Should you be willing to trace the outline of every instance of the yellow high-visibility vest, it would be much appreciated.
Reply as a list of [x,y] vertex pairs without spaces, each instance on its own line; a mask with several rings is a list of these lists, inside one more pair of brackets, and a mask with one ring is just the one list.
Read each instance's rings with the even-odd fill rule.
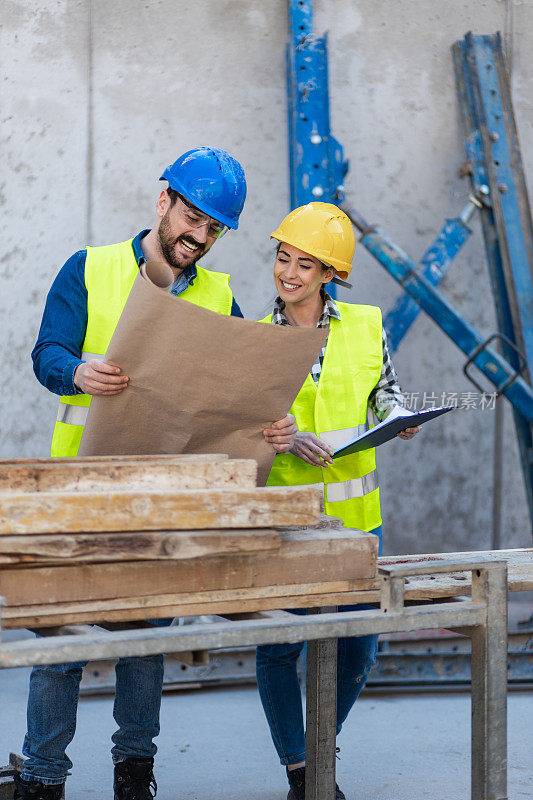
[[[369,395],[380,379],[383,361],[381,310],[377,307],[336,302],[342,319],[331,318],[328,339],[318,387],[309,373],[291,408],[299,430],[312,432],[337,447],[367,430],[367,407]],[[276,454],[267,485],[297,485],[324,484],[325,496],[325,513],[342,519],[345,526],[370,531],[382,524],[374,448],[335,459],[329,467],[312,466],[293,454]],[[272,322],[270,314],[262,322]]]
[[[139,270],[130,239],[122,243],[99,247],[87,247],[85,270],[85,282],[88,296],[87,303],[88,322],[81,357],[84,362],[93,358],[103,359]],[[77,455],[91,399],[87,394],[61,396],[52,440],[51,457],[73,457]],[[180,298],[217,313],[230,315],[233,297],[229,284],[230,275],[206,270],[196,264],[197,278],[180,294]]]

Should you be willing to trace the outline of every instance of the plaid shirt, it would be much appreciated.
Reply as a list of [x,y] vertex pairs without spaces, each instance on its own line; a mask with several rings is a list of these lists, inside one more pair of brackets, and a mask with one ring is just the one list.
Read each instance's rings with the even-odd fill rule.
[[[380,379],[369,396],[368,405],[380,422],[385,418],[394,405],[405,406],[404,397],[390,356],[385,329],[382,329],[383,364]],[[341,320],[340,312],[335,302],[324,289],[322,295],[325,304],[316,328],[330,328],[330,317]],[[277,296],[272,314],[272,324],[291,325],[284,313],[285,303]],[[310,372],[316,385],[318,386],[327,344],[327,340]]]

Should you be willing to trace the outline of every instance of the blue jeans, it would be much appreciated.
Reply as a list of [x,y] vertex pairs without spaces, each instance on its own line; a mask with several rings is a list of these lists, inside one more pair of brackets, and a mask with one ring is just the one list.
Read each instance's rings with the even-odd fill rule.
[[[305,642],[291,644],[260,645],[256,651],[256,670],[259,693],[272,738],[282,766],[305,762],[305,736],[301,694],[297,673],[297,661]],[[378,644],[378,635],[338,639],[337,684],[337,735],[361,691],[376,659]],[[349,606],[341,606],[338,611],[349,611],[371,608],[367,605],[360,604]],[[379,536],[381,553],[381,526],[371,532]],[[291,613],[306,614],[306,609],[292,609]]]
[[[85,661],[71,664],[51,665],[34,667],[31,673],[27,715],[28,730],[24,740],[23,753],[27,757],[22,774],[23,779],[29,781],[40,781],[45,784],[59,784],[64,782],[73,764],[64,752],[75,734],[79,686]],[[152,740],[159,734],[159,717],[163,680],[163,655],[122,658],[116,664],[116,690],[113,715],[118,727],[112,738],[114,745],[111,751],[115,762],[130,757],[152,757],[157,749]]]

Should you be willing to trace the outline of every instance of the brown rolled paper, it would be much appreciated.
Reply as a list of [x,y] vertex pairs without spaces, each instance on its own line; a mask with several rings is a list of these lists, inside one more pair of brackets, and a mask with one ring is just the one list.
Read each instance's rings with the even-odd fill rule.
[[79,452],[79,456],[193,453],[225,453],[231,458],[254,458],[258,463],[258,485],[265,485],[275,455],[273,447],[265,442],[261,431],[287,414],[327,337],[326,329],[307,329],[265,324],[214,313],[169,294],[174,275],[165,263],[150,262],[141,267],[106,353],[105,362],[119,366],[131,378],[128,388],[118,396],[93,396]]

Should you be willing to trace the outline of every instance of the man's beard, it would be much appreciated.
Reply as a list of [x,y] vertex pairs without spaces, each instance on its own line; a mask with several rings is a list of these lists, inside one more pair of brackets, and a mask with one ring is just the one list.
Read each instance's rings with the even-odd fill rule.
[[[172,232],[169,217],[168,210],[161,220],[158,231],[158,235],[161,251],[167,263],[172,267],[181,270],[187,269],[195,264],[205,253],[206,245],[198,242],[191,237],[186,235],[176,237]],[[174,247],[180,240],[193,245],[199,249],[195,253],[191,253],[190,258],[185,261],[179,261],[175,254]]]

